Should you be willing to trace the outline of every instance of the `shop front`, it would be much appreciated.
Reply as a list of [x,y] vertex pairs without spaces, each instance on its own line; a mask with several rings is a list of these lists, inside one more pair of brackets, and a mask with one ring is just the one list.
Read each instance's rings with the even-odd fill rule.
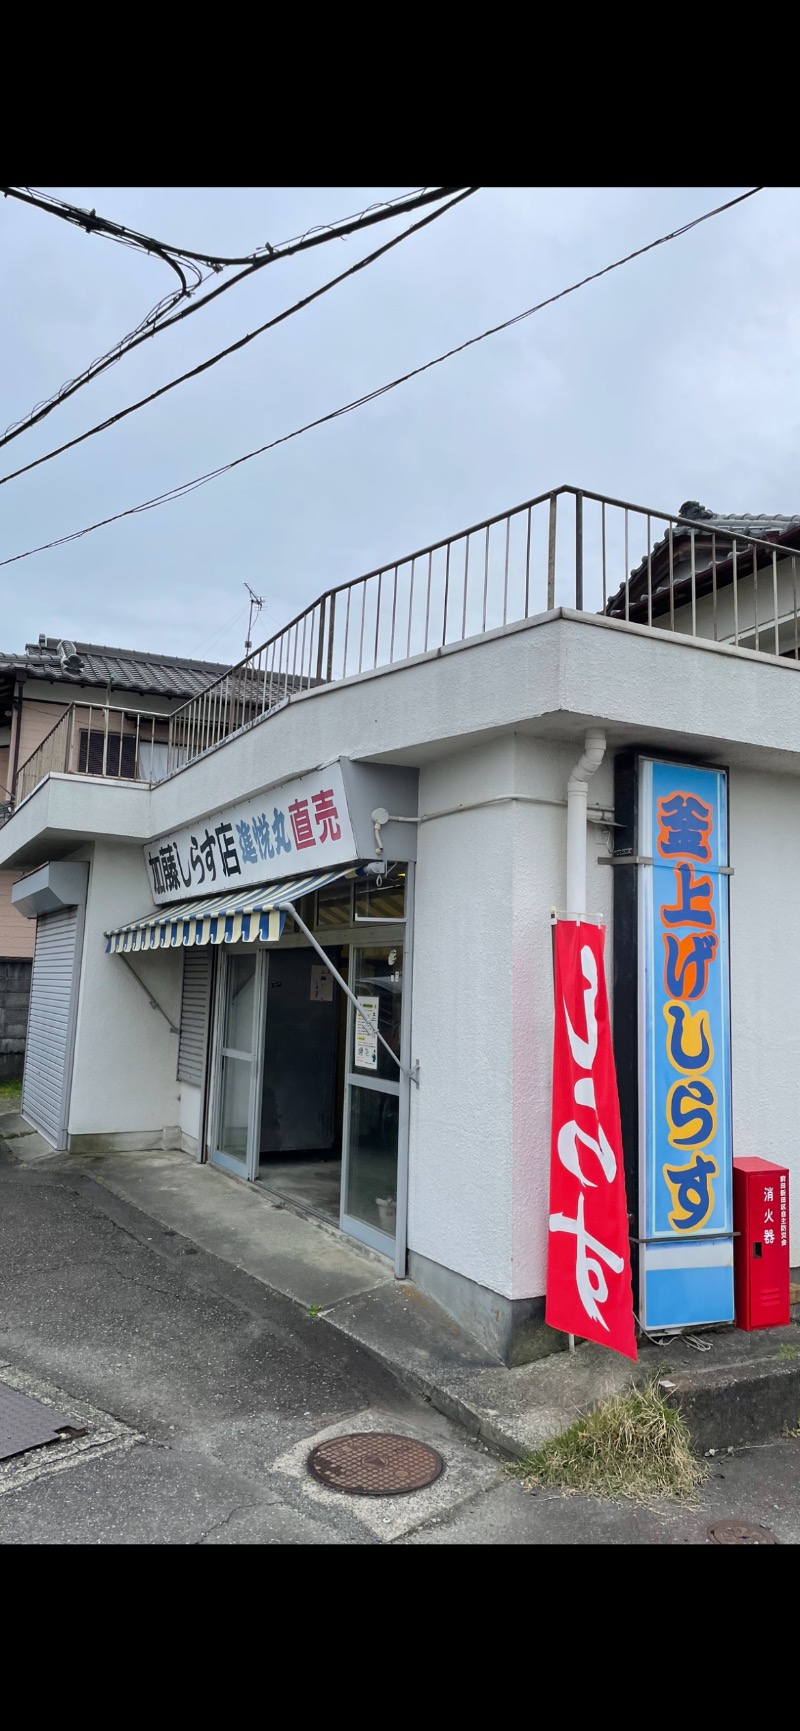
[[[253,796],[245,805],[210,813],[188,831],[160,838],[144,850],[156,910],[106,932],[107,950],[124,961],[141,954],[177,951],[183,962],[177,1079],[199,1093],[197,1156],[229,1175],[265,1187],[288,1203],[320,1216],[391,1259],[405,1274],[409,1099],[414,1080],[411,1057],[411,974],[416,833],[416,774],[347,763]],[[298,855],[312,855],[320,869],[298,878],[278,874]],[[187,889],[207,890],[214,867],[213,889],[222,875],[231,889],[186,899]],[[403,857],[395,858],[391,843],[399,839]]]
[[[521,1364],[560,1345],[546,1321],[554,1009],[552,917],[580,914],[604,925],[638,1301],[652,1326],[696,1327],[730,1313],[732,1224],[728,1176],[733,1158],[759,1156],[799,1176],[793,1079],[800,1057],[795,988],[800,909],[786,889],[786,863],[800,851],[800,758],[787,747],[800,725],[800,688],[795,665],[614,620],[549,612],[519,625],[295,694],[148,788],[120,779],[49,773],[0,831],[0,864],[21,873],[13,903],[38,921],[23,1112],[53,1147],[80,1158],[172,1154],[207,1162],[215,1196],[237,1181],[317,1216],[395,1262],[393,1266],[505,1364]],[[685,1295],[689,1269],[717,1305],[667,1312],[661,1298]],[[800,1259],[797,1228],[786,1250],[792,1269]]]
[[384,874],[342,876],[306,896],[297,911],[314,945],[290,915],[277,945],[238,943],[223,946],[216,957],[208,1062],[207,1151],[212,1164],[243,1179],[261,1183],[287,1200],[336,1222],[344,1231],[395,1258],[398,1192],[405,1184],[408,1136],[409,1034],[410,992],[404,990],[413,866],[390,862]]

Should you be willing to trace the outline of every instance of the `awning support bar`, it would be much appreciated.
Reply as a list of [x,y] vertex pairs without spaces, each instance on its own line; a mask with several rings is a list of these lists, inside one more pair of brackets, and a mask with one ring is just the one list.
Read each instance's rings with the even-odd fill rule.
[[298,928],[320,956],[326,968],[330,972],[355,1008],[366,1026],[377,1038],[401,1071],[419,1088],[419,1063],[415,1064],[411,1070],[406,1069],[376,1026],[367,1015],[345,980],[334,966],[322,947],[299,915],[294,905],[290,902],[283,904],[294,920]]
[[121,951],[117,952],[122,961],[126,964],[130,973],[147,997],[150,1006],[159,1012],[167,1023],[172,1033],[178,1037],[179,1029],[173,1023],[162,1007],[153,996],[137,972],[133,968],[127,955]]

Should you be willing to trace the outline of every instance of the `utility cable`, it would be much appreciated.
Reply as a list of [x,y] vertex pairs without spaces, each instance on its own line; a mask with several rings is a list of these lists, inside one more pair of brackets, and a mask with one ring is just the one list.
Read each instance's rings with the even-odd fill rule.
[[[325,229],[338,225],[319,225],[275,249],[268,241],[242,255],[226,256],[187,248],[155,239],[97,214],[34,188],[0,187],[3,196],[16,199],[81,228],[88,234],[94,233],[161,257],[174,266],[176,260],[199,262],[217,270],[230,266],[247,264],[262,254],[270,256],[288,246],[322,243]],[[341,219],[341,224],[353,222],[365,227],[367,220],[382,221],[389,215],[399,215],[446,196],[458,188],[418,188],[414,193],[401,195],[392,200],[381,201],[350,217]],[[309,242],[311,235],[319,237]]]
[[764,189],[755,187],[641,247],[520,313],[486,330],[370,392],[186,483],[180,484],[137,505],[111,515],[83,528],[0,561],[0,568],[47,551],[66,545],[113,523],[158,507],[188,494],[245,463],[375,400],[491,336],[510,328],[583,287],[662,245],[682,236],[701,224],[745,201]]
[[[146,316],[135,329],[78,375],[64,384],[48,399],[36,405],[30,413],[8,427],[0,439],[0,449],[41,421],[62,403],[142,343],[206,307],[220,295],[267,266],[334,239],[344,239],[364,228],[389,219],[411,213],[424,205],[442,200],[461,190],[457,188],[435,188],[385,207],[371,207],[355,216],[315,230],[251,257],[242,270],[187,306],[179,305],[186,297],[182,289],[163,299]],[[195,287],[207,280],[206,275]]]
[[415,233],[432,223],[471,194],[472,189],[468,189],[449,202],[439,207],[399,234],[264,323],[199,364],[77,436],[12,472],[0,477],[0,486],[25,474],[102,432],[186,382],[202,374],[232,354],[244,348],[262,334],[280,324],[371,264]]

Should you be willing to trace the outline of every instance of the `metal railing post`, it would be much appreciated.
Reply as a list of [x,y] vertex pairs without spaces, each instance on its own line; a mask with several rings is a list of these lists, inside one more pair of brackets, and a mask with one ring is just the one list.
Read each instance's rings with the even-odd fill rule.
[[579,489],[575,494],[575,557],[576,561],[575,582],[575,606],[578,611],[583,611],[583,493]]
[[548,547],[547,584],[547,609],[552,610],[555,605],[555,576],[556,554],[557,504],[557,494],[553,493],[550,497]]
[[328,683],[332,682],[333,676],[334,637],[335,615],[335,603],[336,599],[335,592],[331,592],[327,627],[328,635],[327,670],[326,677]]
[[317,660],[317,670],[316,675],[317,683],[322,683],[323,651],[323,645],[325,625],[325,617],[327,594],[321,597],[319,604],[320,613],[318,633]]

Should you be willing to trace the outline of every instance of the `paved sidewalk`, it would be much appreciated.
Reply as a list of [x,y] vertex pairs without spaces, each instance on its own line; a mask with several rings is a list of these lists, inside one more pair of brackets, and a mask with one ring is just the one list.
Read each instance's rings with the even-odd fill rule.
[[800,1418],[800,1325],[746,1336],[735,1329],[706,1333],[704,1353],[683,1338],[658,1347],[643,1342],[638,1369],[618,1355],[583,1342],[573,1357],[562,1352],[530,1365],[507,1369],[409,1281],[397,1281],[387,1260],[343,1238],[333,1227],[303,1215],[261,1188],[240,1183],[177,1151],[97,1156],[55,1156],[19,1115],[0,1114],[0,1136],[15,1159],[27,1165],[88,1175],[159,1223],[252,1277],[372,1355],[413,1391],[499,1453],[519,1457],[565,1429],[577,1415],[628,1384],[634,1375],[664,1375],[681,1399],[702,1448],[743,1444],[776,1435]]

